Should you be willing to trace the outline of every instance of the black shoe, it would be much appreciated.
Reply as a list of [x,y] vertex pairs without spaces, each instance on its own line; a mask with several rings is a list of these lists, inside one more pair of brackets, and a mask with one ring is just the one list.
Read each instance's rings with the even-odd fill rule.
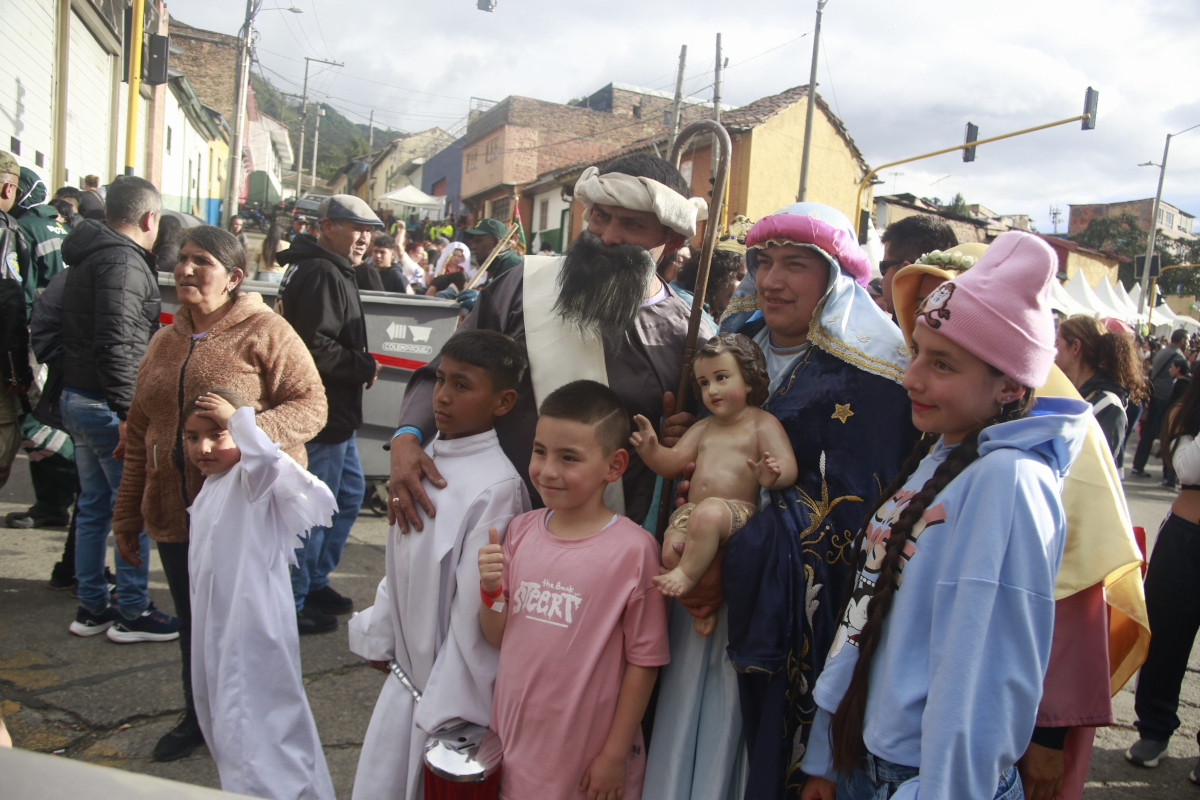
[[74,589],[77,585],[77,580],[72,571],[62,567],[62,562],[57,562],[47,585],[51,590],[59,590]]
[[1150,478],[1151,474],[1144,469],[1139,469],[1135,468],[1131,470],[1131,474],[1138,477],[1143,478]]
[[336,616],[326,614],[319,610],[306,605],[297,615],[298,631],[300,635],[326,633],[337,629],[338,623]]
[[327,585],[321,589],[309,593],[305,599],[305,606],[317,609],[326,614],[345,614],[353,611],[353,602],[350,598],[340,595],[331,586]]
[[54,514],[35,513],[31,509],[26,511],[12,512],[6,515],[5,520],[7,527],[20,529],[58,527],[67,527],[71,521],[69,512]]
[[199,746],[205,742],[196,717],[190,714],[186,714],[179,724],[160,739],[154,749],[152,756],[154,761],[167,762],[181,759],[189,755]]

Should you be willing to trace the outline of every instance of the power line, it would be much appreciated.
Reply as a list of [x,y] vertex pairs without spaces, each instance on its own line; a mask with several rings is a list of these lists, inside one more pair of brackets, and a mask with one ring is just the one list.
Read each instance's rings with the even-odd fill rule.
[[827,50],[824,41],[821,41],[821,49],[826,61],[827,77],[837,113],[839,118],[841,117],[840,106],[837,99],[836,90],[832,78],[832,74],[829,62]]
[[319,17],[317,0],[311,0],[310,4],[312,5],[315,20],[318,28],[318,32],[325,47],[327,56],[330,60],[334,60],[332,53],[324,36],[323,29]]
[[[419,90],[387,83],[366,78],[343,72],[339,72],[340,76],[399,90],[419,94],[459,101],[466,101],[467,98],[456,96],[452,96]],[[291,61],[301,62],[303,60],[259,48],[264,53]]]
[[[334,100],[368,109],[376,109],[376,115],[400,117],[410,117],[440,120],[460,119],[461,115],[452,113],[440,114],[423,114],[419,112],[409,112],[380,109],[373,105],[361,103],[356,101],[319,91],[310,86],[309,91],[310,96],[317,100],[329,101]],[[262,74],[262,70],[269,72],[279,79],[299,89],[301,84],[273,70],[258,62],[261,77],[266,80]],[[328,104],[334,106],[332,102]]]

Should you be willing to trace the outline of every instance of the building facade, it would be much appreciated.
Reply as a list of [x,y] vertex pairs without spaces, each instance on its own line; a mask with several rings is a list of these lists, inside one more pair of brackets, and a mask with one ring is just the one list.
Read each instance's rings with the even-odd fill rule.
[[[1136,219],[1139,229],[1150,231],[1154,202],[1153,198],[1139,200],[1091,204],[1070,204],[1068,236],[1083,233],[1093,219],[1118,218],[1127,214]],[[1160,202],[1157,223],[1158,236],[1178,242],[1192,242],[1197,238],[1193,228],[1195,216],[1165,202]]]

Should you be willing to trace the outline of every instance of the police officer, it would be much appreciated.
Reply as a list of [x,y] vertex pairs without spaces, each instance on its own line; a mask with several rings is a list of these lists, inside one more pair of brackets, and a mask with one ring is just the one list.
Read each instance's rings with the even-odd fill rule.
[[[69,525],[78,477],[75,468],[73,442],[64,431],[36,419],[32,413],[25,413],[20,420],[21,439],[30,455],[29,468],[36,503],[27,510],[8,513],[4,523],[12,529]],[[21,167],[17,201],[12,211],[30,253],[29,267],[23,273],[25,309],[31,320],[34,299],[65,266],[61,254],[62,242],[70,231],[57,221],[57,209],[45,204],[47,193],[45,185],[32,169]],[[69,539],[65,560],[73,564],[73,539]],[[37,381],[37,389],[44,389],[42,382]]]
[[19,191],[20,168],[14,157],[6,151],[0,151],[0,278],[0,488],[7,482],[20,441],[18,419],[26,393],[33,379],[28,357],[29,339],[22,276],[29,267],[29,253],[15,219],[8,213],[15,206]]
[[20,173],[18,198],[12,212],[30,250],[30,269],[23,275],[27,313],[31,312],[33,301],[40,290],[44,290],[53,276],[65,267],[61,254],[62,242],[70,231],[57,220],[58,210],[46,204],[47,190],[45,185],[34,171],[22,166]]

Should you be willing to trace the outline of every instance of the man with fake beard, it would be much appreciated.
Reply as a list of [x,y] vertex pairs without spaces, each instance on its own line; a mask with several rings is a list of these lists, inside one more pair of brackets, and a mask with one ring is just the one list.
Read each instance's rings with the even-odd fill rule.
[[[590,378],[607,383],[621,398],[627,412],[656,420],[667,418],[661,434],[670,445],[694,419],[689,414],[675,414],[673,392],[681,374],[690,308],[656,276],[656,269],[695,234],[697,220],[707,218],[706,202],[687,196],[687,185],[677,170],[661,158],[638,155],[619,158],[602,171],[590,166],[576,184],[575,195],[584,205],[586,226],[564,257],[531,257],[487,284],[462,328],[492,329],[511,336],[525,349],[531,365],[519,388],[514,410],[496,420],[496,431],[505,454],[527,480],[539,402],[553,389],[575,379]],[[440,358],[416,371],[406,390],[397,431],[391,445],[388,519],[404,529],[422,530],[420,510],[432,517],[436,512],[421,483],[445,486],[433,460],[422,449],[436,432],[432,397]],[[619,488],[623,491],[623,513],[641,524],[651,513],[657,476],[633,453]],[[529,495],[539,507],[537,491],[529,484]],[[701,327],[701,342],[714,333]],[[606,496],[611,508],[622,503]]]

